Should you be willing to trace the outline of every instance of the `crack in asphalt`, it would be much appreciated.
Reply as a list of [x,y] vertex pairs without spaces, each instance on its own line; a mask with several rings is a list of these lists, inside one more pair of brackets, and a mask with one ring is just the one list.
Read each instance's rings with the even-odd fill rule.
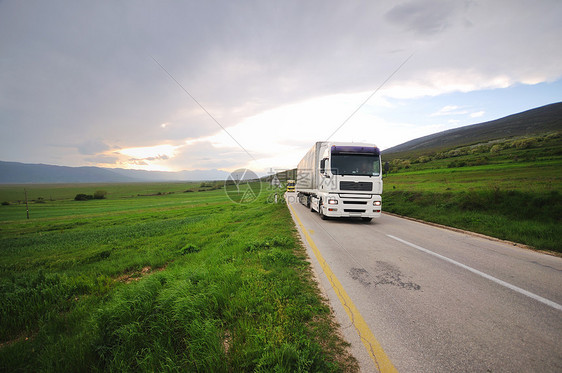
[[[368,325],[334,273],[333,273],[328,264],[319,251],[311,237],[312,231],[309,233],[300,220],[295,211],[291,208],[305,238],[308,242],[322,270],[322,272],[326,277],[348,316],[356,332],[371,358],[378,372],[383,371],[395,372],[396,370],[380,345],[372,333]],[[337,240],[321,225],[317,224],[343,251],[347,253],[351,260],[361,267],[361,265],[341,243]],[[365,269],[361,268],[367,275],[369,274]]]
[[[348,305],[344,295],[340,291],[338,287],[333,287],[334,291],[338,293],[338,297],[343,306],[346,310],[346,312],[351,320],[351,324],[355,329],[357,333],[362,341],[364,345],[368,345],[369,347],[370,355],[375,359],[373,359],[376,366],[377,371],[381,372],[381,369],[378,361],[376,352],[373,346],[369,340],[365,337],[361,331],[356,325],[355,318],[355,314],[352,308]],[[333,275],[328,276],[331,283],[334,283]],[[326,265],[325,260],[324,263]]]

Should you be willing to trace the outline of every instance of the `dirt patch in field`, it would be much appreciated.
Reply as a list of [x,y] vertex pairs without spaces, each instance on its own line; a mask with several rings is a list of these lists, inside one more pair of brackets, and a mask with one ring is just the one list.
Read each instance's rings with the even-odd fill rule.
[[152,267],[148,266],[143,267],[140,271],[134,271],[126,273],[116,278],[116,281],[124,283],[130,283],[134,281],[138,281],[148,275],[157,272],[162,271],[168,266],[166,265],[164,266],[159,268],[153,269]]
[[1,349],[8,346],[18,342],[25,341],[31,341],[35,338],[35,334],[26,334],[28,333],[18,336],[18,337],[8,341],[2,342],[0,344],[0,349]]

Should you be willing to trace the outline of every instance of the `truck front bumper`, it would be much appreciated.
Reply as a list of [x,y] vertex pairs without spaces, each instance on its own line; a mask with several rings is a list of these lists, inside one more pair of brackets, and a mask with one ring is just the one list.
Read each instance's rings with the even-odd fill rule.
[[381,216],[382,203],[382,199],[380,195],[351,194],[330,194],[322,205],[323,214],[329,217],[350,217],[373,218],[377,218]]

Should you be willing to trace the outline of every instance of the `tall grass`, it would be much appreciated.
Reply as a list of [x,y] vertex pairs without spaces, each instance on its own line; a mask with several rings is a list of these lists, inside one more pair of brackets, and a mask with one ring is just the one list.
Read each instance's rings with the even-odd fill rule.
[[[388,174],[385,179],[384,210],[395,213],[481,233],[495,237],[525,244],[539,249],[562,252],[562,177],[560,172],[562,168],[561,137],[552,135],[543,137],[527,147],[516,146],[523,140],[513,140],[480,146],[455,149],[429,157],[419,157],[416,163],[410,162],[409,168]],[[488,164],[468,166],[481,158],[482,151],[488,151]],[[402,164],[400,160],[395,160],[394,164]]]
[[[1,206],[0,295],[2,299],[0,310],[0,365],[11,371],[254,371],[303,371],[332,372],[357,370],[357,362],[347,353],[346,345],[336,334],[329,308],[324,304],[310,275],[309,266],[286,205],[269,203],[265,191],[254,203],[233,204],[221,190],[181,193],[184,186],[177,186],[177,192],[163,195],[116,198],[108,194],[108,200],[77,201],[67,200],[49,201],[37,207],[33,218],[29,221],[13,212],[17,205]],[[100,212],[100,203],[105,206],[105,213]]]
[[513,191],[483,190],[454,193],[392,191],[385,194],[385,210],[395,213],[455,227],[525,244],[543,250],[548,250],[562,252],[562,231],[560,223],[562,219],[562,196],[556,191],[548,193],[536,194]]

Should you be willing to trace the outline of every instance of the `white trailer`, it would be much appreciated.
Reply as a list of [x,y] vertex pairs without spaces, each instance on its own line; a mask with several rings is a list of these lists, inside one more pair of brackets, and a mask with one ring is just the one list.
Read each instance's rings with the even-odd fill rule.
[[381,167],[380,150],[376,145],[361,143],[317,142],[306,154],[298,164],[297,171],[296,191],[300,202],[308,207],[313,211],[317,211],[323,219],[330,217],[361,217],[365,222],[381,216],[381,210],[383,185]]

